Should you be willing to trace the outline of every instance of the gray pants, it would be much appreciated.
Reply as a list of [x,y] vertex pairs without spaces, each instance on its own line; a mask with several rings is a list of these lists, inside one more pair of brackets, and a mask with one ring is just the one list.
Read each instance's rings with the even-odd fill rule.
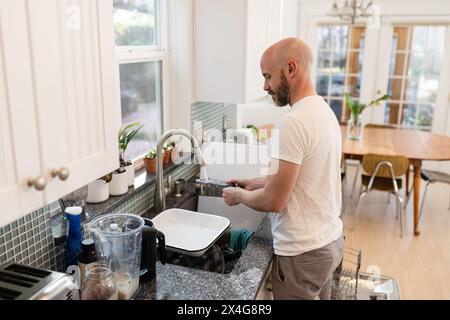
[[322,300],[329,300],[330,298],[333,275],[343,258],[344,241],[342,236],[335,241],[326,246],[295,256],[282,256],[274,255],[273,260],[272,275],[272,283],[274,299],[290,300],[295,299],[311,300],[319,298]]

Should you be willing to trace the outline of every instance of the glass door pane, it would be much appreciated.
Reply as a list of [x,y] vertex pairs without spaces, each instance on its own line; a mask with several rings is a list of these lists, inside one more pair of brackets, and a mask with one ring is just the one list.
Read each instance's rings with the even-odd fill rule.
[[356,26],[350,27],[346,25],[325,25],[318,28],[318,54],[316,84],[316,91],[320,95],[327,101],[340,121],[347,121],[350,115],[348,111],[345,107],[344,97],[344,93],[350,93],[355,100],[358,100],[360,96],[360,88],[363,58],[365,26]]
[[440,67],[444,48],[445,26],[433,25],[408,25],[406,26],[395,26],[393,31],[392,46],[388,85],[388,93],[391,99],[387,101],[384,118],[386,123],[404,127],[425,130],[431,130],[432,123],[439,83]]

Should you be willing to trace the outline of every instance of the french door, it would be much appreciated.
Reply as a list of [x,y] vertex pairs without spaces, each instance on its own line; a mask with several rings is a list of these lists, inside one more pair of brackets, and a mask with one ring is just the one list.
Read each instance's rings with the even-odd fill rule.
[[316,50],[316,62],[315,75],[317,92],[326,99],[340,121],[345,122],[350,117],[343,98],[344,93],[349,93],[354,99],[366,103],[382,95],[389,94],[390,98],[384,103],[367,109],[363,115],[363,122],[393,125],[399,127],[445,133],[450,124],[448,120],[448,111],[450,88],[450,24],[399,22],[392,20],[381,25],[380,29],[368,29],[363,25],[354,25],[318,24],[309,37],[315,37],[312,42]]
[[398,127],[444,133],[448,125],[447,120],[447,114],[449,94],[450,54],[450,26],[445,24],[417,24],[394,23],[380,28],[379,33],[378,60],[378,72],[375,76],[375,93],[380,92],[389,94],[390,98],[379,108],[373,108],[371,118],[372,122],[394,125]]

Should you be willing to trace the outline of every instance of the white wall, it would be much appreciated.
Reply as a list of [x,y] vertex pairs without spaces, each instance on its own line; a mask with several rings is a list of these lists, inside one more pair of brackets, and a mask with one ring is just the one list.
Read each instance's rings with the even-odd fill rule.
[[297,35],[299,18],[299,14],[298,10],[299,6],[299,0],[283,0],[281,3],[282,8],[281,27],[281,38],[292,37],[296,37]]
[[268,125],[275,124],[279,121],[281,117],[289,112],[290,107],[276,107],[271,98],[267,97],[251,103],[242,104],[238,104],[237,109],[238,116],[237,117],[237,128],[239,128],[248,125],[254,125],[257,127]]

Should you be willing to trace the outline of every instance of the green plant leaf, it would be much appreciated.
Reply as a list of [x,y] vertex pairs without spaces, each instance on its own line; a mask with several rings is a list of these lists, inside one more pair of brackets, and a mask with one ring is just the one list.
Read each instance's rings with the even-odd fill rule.
[[[144,125],[137,122],[128,125],[120,130],[118,139],[119,145],[119,150],[123,153],[125,152],[127,148],[129,143],[136,135],[142,128]],[[132,129],[136,127],[138,128],[134,129]]]
[[136,122],[134,123],[132,123],[123,128],[120,129],[119,134],[119,139],[120,141],[121,137],[125,136],[125,133],[128,132],[129,129],[135,126],[140,125],[140,123]]
[[348,93],[346,93],[344,94],[346,107],[353,113],[354,112],[355,104],[354,102]]
[[375,104],[377,104],[377,106],[379,102],[385,100],[386,100],[391,97],[387,94],[386,94],[381,97],[374,100],[369,103],[369,106],[371,106]]
[[127,136],[127,142],[128,142],[127,144],[131,141],[142,128],[144,126],[143,124],[141,125],[136,129],[131,131]]
[[255,137],[257,139],[259,136],[259,129],[255,126],[251,124],[249,125],[247,125],[246,128],[248,129],[252,129]]
[[149,150],[147,154],[143,157],[148,159],[152,159],[156,158],[156,149],[152,149],[150,150]]

